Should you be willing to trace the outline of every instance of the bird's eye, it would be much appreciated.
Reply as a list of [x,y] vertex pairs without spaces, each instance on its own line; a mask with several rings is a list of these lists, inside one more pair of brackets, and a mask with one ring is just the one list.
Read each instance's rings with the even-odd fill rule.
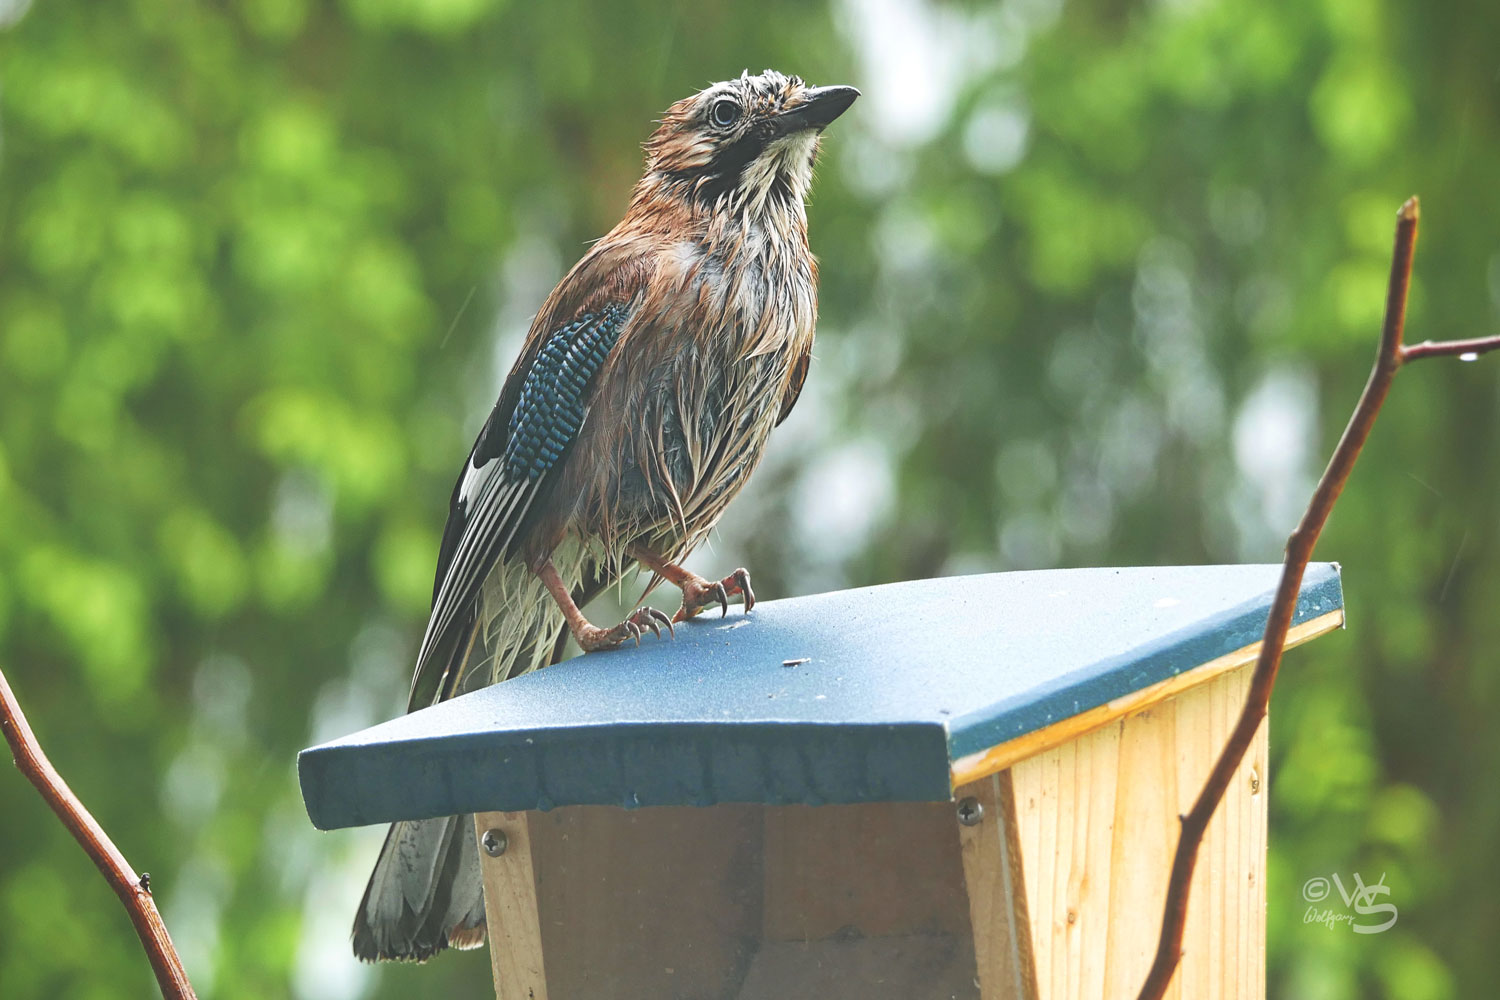
[[739,104],[731,99],[722,99],[715,102],[710,110],[710,119],[714,125],[720,128],[729,128],[739,119],[741,112]]

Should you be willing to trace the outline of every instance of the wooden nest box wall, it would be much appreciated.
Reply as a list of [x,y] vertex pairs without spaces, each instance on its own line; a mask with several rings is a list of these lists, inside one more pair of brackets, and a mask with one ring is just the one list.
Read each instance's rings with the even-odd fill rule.
[[[483,863],[491,961],[499,1000],[999,1000],[1078,1000],[1135,995],[1154,953],[1180,815],[1190,807],[1239,714],[1280,566],[1225,566],[1043,571],[924,581],[758,604],[753,614],[679,625],[677,640],[578,658],[303,752],[298,765],[309,814],[320,829],[473,812]],[[1266,734],[1264,725],[1209,829],[1197,866],[1175,996],[1194,999],[1264,997]],[[1305,575],[1289,645],[1342,625],[1342,597],[1337,566],[1315,563]]]

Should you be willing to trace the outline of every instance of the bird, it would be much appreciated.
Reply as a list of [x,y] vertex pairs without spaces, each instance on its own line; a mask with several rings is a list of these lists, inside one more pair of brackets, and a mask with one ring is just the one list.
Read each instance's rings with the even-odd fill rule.
[[[586,656],[655,635],[716,605],[724,616],[733,597],[750,611],[756,601],[748,571],[741,567],[714,582],[682,567],[685,557],[709,534],[765,453],[768,436],[793,410],[809,373],[816,324],[818,266],[808,244],[806,204],[823,130],[851,106],[860,93],[850,86],[810,86],[797,76],[770,70],[719,82],[670,106],[644,145],[645,167],[620,222],[589,249],[546,298],[455,483],[439,550],[432,606],[409,691],[408,712],[560,660],[571,635]],[[478,948],[486,933],[479,857],[469,816],[395,822],[388,833],[356,914],[351,943],[359,960],[423,961],[447,948]],[[611,628],[593,625],[580,610],[597,594],[642,568],[653,573],[647,593],[664,581],[681,589],[681,606],[673,617],[642,604]]]

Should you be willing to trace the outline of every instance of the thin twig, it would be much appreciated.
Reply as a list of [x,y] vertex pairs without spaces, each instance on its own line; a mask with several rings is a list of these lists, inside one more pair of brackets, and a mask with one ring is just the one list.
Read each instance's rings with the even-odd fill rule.
[[1288,541],[1282,573],[1244,705],[1234,729],[1190,812],[1181,818],[1181,833],[1169,879],[1159,941],[1152,967],[1140,991],[1138,1000],[1161,1000],[1181,958],[1191,882],[1201,842],[1212,817],[1265,716],[1273,688],[1304,573],[1321,532],[1368,437],[1397,371],[1405,361],[1428,357],[1476,355],[1500,348],[1500,337],[1403,346],[1402,339],[1409,282],[1419,218],[1418,200],[1414,196],[1400,208],[1381,341],[1371,374],[1341,438],[1299,524]]
[[87,811],[44,754],[2,671],[0,671],[0,729],[9,745],[18,769],[29,779],[58,818],[88,854],[122,902],[146,952],[165,1000],[194,1000],[196,996],[151,895],[145,876],[138,876],[92,815]]
[[1403,346],[1401,350],[1403,362],[1425,358],[1443,356],[1455,356],[1476,358],[1481,355],[1500,348],[1500,335],[1467,340],[1438,342],[1426,341],[1419,344]]

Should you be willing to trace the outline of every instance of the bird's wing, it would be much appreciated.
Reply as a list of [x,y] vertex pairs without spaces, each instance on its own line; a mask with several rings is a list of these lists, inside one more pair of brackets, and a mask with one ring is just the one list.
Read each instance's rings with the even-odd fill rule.
[[483,582],[495,562],[517,537],[530,510],[550,487],[554,470],[562,463],[587,416],[597,375],[622,334],[631,314],[631,295],[618,295],[569,312],[562,323],[553,318],[559,310],[545,307],[522,355],[510,375],[455,484],[439,556],[432,610],[421,647],[409,697],[409,711],[448,697],[456,687],[472,629],[476,627],[473,607]]
[[810,344],[805,352],[795,361],[777,419],[776,427],[785,421],[792,411],[800,397],[807,378],[812,358],[812,349]]

